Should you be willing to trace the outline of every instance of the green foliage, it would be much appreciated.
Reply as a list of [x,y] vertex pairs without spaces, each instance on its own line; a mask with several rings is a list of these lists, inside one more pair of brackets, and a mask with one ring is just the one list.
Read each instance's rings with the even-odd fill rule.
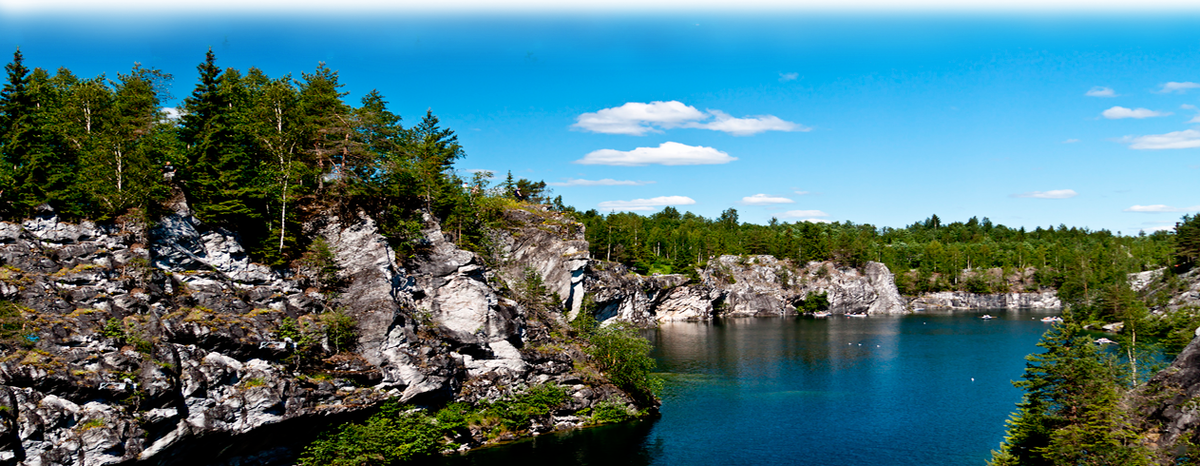
[[340,310],[323,314],[321,318],[326,339],[335,352],[339,352],[351,349],[357,342],[357,321],[351,316]]
[[344,424],[324,434],[316,441],[305,448],[298,461],[299,465],[342,465],[349,466],[394,464],[436,454],[447,447],[454,447],[446,440],[456,437],[472,426],[488,427],[497,432],[513,432],[528,428],[533,418],[547,416],[570,399],[565,389],[555,384],[544,384],[530,387],[523,392],[490,403],[484,402],[474,405],[463,403],[451,403],[433,414],[396,403],[388,403],[377,413],[364,422]]
[[323,435],[305,449],[298,461],[299,466],[352,466],[387,465],[433,455],[440,452],[443,430],[436,421],[422,411],[411,411],[399,404],[389,403],[378,413],[372,416],[364,423],[345,423],[334,431]]
[[654,359],[650,357],[651,345],[649,341],[641,337],[637,329],[626,323],[619,322],[598,329],[587,337],[588,343],[586,351],[593,359],[598,367],[613,383],[634,396],[646,400],[653,399],[662,387],[662,379],[652,373],[656,365]]
[[618,401],[610,400],[606,400],[595,404],[591,409],[591,414],[589,420],[591,424],[605,424],[618,423],[637,418],[639,414],[625,404]]
[[1136,465],[1149,463],[1149,455],[1129,425],[1120,407],[1122,390],[1118,383],[1118,366],[1112,357],[1080,333],[1080,327],[1068,313],[1066,322],[1049,330],[1039,344],[1046,352],[1029,356],[1023,379],[1013,384],[1026,391],[1017,411],[1008,422],[1008,433],[1000,451],[993,452],[992,465],[1053,465],[1108,464]]
[[100,334],[106,338],[116,339],[123,342],[126,338],[126,331],[121,319],[111,318],[110,317],[100,329]]
[[339,269],[336,264],[333,253],[329,246],[328,242],[323,238],[318,237],[311,242],[308,250],[300,260],[302,266],[310,269],[315,273],[315,277],[318,285],[325,289],[330,289],[338,286],[338,273]]
[[17,304],[6,301],[0,301],[0,344],[11,347],[15,346],[19,346],[28,348],[33,346],[37,339],[37,335],[27,327],[28,323],[21,315],[22,308]]
[[1193,263],[1200,258],[1200,215],[1186,215],[1182,217],[1181,221],[1176,223],[1174,244],[1176,255],[1183,261],[1189,264]]
[[527,428],[533,418],[548,415],[555,409],[570,399],[565,389],[553,383],[531,386],[524,392],[511,397],[506,397],[491,403],[480,403],[478,418],[495,420],[502,431],[514,432]]
[[797,312],[806,314],[824,311],[828,310],[830,306],[826,292],[821,292],[819,293],[811,293],[805,298],[800,300],[796,307]]
[[1180,352],[1194,339],[1196,329],[1200,327],[1200,309],[1193,307],[1187,307],[1160,317],[1149,316],[1143,322],[1144,333],[1145,337],[1158,338],[1163,351],[1168,356],[1174,356]]

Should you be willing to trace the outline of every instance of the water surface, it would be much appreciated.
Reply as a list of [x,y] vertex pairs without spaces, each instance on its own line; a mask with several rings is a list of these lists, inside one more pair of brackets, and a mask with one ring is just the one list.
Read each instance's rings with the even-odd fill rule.
[[[977,312],[921,313],[905,316],[728,319],[709,323],[668,323],[646,334],[655,342],[655,354],[666,381],[660,419],[551,435],[447,459],[452,464],[495,464],[517,459],[537,460],[538,464],[742,465],[773,464],[812,465],[940,465],[983,464],[1003,438],[1004,423],[1021,394],[1009,381],[1019,379],[1024,367],[1024,356],[1037,350],[1035,344],[1048,325],[1040,322],[1047,312],[990,310]],[[986,312],[998,317],[990,321],[978,318]]]

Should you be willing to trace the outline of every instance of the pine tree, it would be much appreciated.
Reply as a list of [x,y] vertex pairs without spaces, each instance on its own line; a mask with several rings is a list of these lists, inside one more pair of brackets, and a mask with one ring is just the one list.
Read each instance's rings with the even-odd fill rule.
[[247,103],[239,72],[232,69],[221,71],[215,64],[215,56],[211,49],[207,52],[205,62],[197,67],[200,72],[200,80],[192,96],[184,100],[184,115],[179,134],[180,139],[187,147],[187,162],[182,172],[194,215],[202,221],[227,226],[240,226],[247,243],[255,243],[259,236],[253,226],[260,225],[261,209],[252,207],[262,199],[255,185],[259,165],[250,150],[253,139],[247,132],[245,117]]
[[1068,312],[1065,322],[1049,330],[1038,344],[1045,352],[1028,356],[1023,380],[1013,383],[1026,392],[1016,414],[1009,420],[1007,436],[999,451],[993,452],[992,465],[1054,465],[1107,464],[1136,465],[1148,463],[1148,455],[1128,426],[1119,405],[1120,399],[1117,366],[1113,360],[1081,333],[1081,328]]

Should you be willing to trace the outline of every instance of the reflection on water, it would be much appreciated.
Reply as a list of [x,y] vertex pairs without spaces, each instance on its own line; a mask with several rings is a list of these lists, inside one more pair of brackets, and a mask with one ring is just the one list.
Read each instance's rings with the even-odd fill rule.
[[1021,395],[1009,382],[1021,376],[1025,355],[1036,350],[1035,344],[1047,326],[1039,321],[1045,312],[988,310],[999,318],[987,322],[978,318],[985,311],[862,318],[769,318],[731,319],[708,323],[668,323],[645,334],[655,342],[655,356],[666,382],[661,419],[559,434],[446,459],[443,464],[492,464],[522,459],[548,464],[631,464],[680,465],[769,464],[831,465],[887,464],[908,465],[982,464],[1003,438],[1004,422]]

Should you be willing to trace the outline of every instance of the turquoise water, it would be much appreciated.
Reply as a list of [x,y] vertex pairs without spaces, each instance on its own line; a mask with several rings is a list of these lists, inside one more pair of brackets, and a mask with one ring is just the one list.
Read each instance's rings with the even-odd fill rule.
[[742,465],[771,464],[814,465],[982,465],[1003,438],[1004,423],[1022,394],[1009,383],[1022,375],[1024,356],[1039,349],[1034,345],[1048,325],[1039,322],[1046,312],[989,310],[996,320],[978,319],[985,312],[925,313],[904,316],[756,319],[731,319],[710,323],[670,323],[647,333],[655,343],[655,356],[667,381],[659,419],[553,435],[446,459],[451,464],[502,464],[515,459],[534,460],[537,464]]

